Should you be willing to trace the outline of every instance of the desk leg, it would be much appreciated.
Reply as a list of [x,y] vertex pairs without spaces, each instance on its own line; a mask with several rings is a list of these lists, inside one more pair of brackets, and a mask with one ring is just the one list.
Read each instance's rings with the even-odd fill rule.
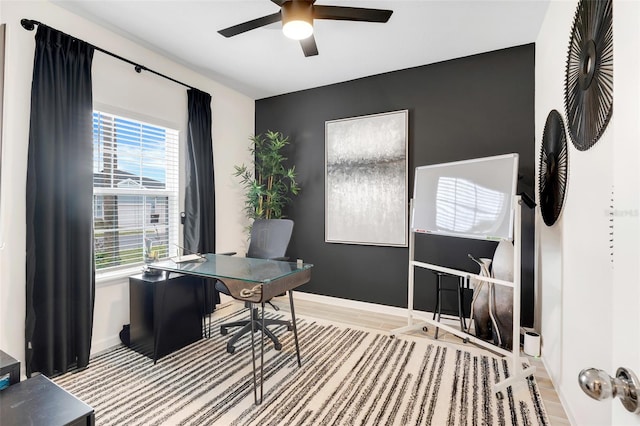
[[[433,316],[433,320],[436,320],[436,315],[439,323],[441,319],[441,314],[442,292],[442,273],[436,273],[437,277],[437,289],[436,306],[434,310]],[[436,327],[434,339],[438,340],[439,329],[440,328]]]
[[[211,338],[210,325],[210,317],[207,312],[208,292],[208,279],[201,279],[202,284],[201,288],[202,292],[202,303],[200,304],[201,322],[202,332],[203,338]],[[196,303],[198,303],[198,296],[196,293]],[[207,323],[207,319],[209,319],[209,323]]]
[[258,400],[257,389],[257,378],[255,348],[254,328],[255,314],[253,304],[250,304],[250,314],[251,328],[250,332],[251,336],[252,360],[253,372],[253,379],[254,401],[256,405],[261,405],[263,398],[263,377],[264,355],[264,306],[264,301],[262,304],[262,315],[261,322],[262,320],[261,335],[261,352],[260,375],[260,397]]
[[463,309],[464,287],[465,277],[459,277],[458,284],[458,311],[460,322],[461,329],[463,332],[466,331],[466,321],[464,315]]
[[296,322],[295,315],[293,297],[293,291],[289,289],[290,309],[291,309],[292,321],[294,335],[294,339],[296,348],[297,359],[299,367],[301,367],[301,361],[299,347]]
[[261,323],[262,321],[261,328],[261,351],[260,374],[260,404],[262,403],[263,395],[263,388],[264,376],[263,372],[264,362],[264,342],[265,338],[264,334],[265,326],[265,304],[263,301],[261,304]]

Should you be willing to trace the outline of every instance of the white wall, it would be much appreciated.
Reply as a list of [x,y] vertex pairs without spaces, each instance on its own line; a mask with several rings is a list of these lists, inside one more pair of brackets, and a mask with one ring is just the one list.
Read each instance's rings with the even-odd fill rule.
[[[615,76],[614,91],[615,107],[614,182],[615,191],[614,244],[614,273],[612,327],[612,363],[609,368],[610,374],[615,374],[617,367],[627,367],[640,374],[640,127],[640,1],[619,1],[614,3],[614,62]],[[631,424],[636,425],[640,424],[640,416],[631,414],[622,408],[617,400],[612,407],[612,425]]]
[[[610,124],[600,140],[588,151],[579,151],[569,142],[569,175],[564,209],[561,218],[553,227],[547,227],[538,215],[537,219],[538,259],[538,275],[542,308],[541,327],[543,342],[542,353],[544,361],[572,422],[579,425],[640,424],[640,417],[629,415],[618,401],[598,402],[587,397],[579,388],[577,378],[581,369],[591,367],[601,368],[613,375],[619,365],[639,371],[638,346],[640,339],[637,311],[640,305],[638,263],[639,258],[638,201],[640,159],[638,155],[638,45],[638,5],[629,1],[615,1],[614,6],[614,113]],[[566,120],[564,109],[564,76],[568,43],[578,1],[552,1],[536,44],[536,153],[540,150],[543,130],[547,115],[553,109],[557,109]],[[614,255],[610,251],[609,235],[612,189],[614,193],[615,232]]]
[[[7,23],[2,174],[2,198],[0,206],[0,241],[4,246],[0,251],[0,348],[22,361],[24,357],[25,285],[25,195],[31,83],[35,33],[24,30],[19,23],[22,18],[34,19],[195,87],[212,95],[214,160],[216,187],[217,251],[245,251],[246,241],[242,193],[236,179],[232,177],[233,165],[249,162],[248,139],[254,130],[254,100],[230,89],[47,2],[37,1],[2,1],[2,21]],[[149,73],[136,74],[132,66],[96,51],[92,69],[94,92],[94,104],[153,118],[180,128],[182,149],[186,140],[187,97],[186,88]],[[121,326],[129,322],[128,285],[126,277],[97,284],[92,353],[116,344]]]

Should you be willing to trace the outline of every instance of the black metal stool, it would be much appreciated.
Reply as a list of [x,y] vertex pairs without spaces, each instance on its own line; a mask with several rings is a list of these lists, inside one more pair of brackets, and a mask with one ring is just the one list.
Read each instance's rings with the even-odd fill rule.
[[[437,315],[437,321],[440,321],[442,315],[451,316],[456,316],[453,314],[442,313],[442,295],[443,291],[447,291],[456,292],[457,297],[458,317],[460,322],[461,330],[466,331],[466,322],[465,313],[463,308],[464,290],[468,288],[466,277],[459,276],[437,271],[433,271],[437,277],[437,289],[436,306],[433,315],[433,319],[435,320]],[[442,286],[442,276],[458,277],[458,284],[455,289],[453,288],[446,288]],[[435,339],[438,339],[439,328],[436,326]]]

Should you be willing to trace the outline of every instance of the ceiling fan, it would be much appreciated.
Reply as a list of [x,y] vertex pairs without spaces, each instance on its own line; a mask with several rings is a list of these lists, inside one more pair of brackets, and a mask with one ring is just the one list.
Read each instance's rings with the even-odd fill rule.
[[313,34],[313,19],[341,20],[386,23],[394,11],[390,10],[348,7],[315,5],[315,0],[270,0],[282,9],[275,13],[235,25],[218,31],[223,36],[230,37],[264,26],[277,22],[282,21],[284,34],[290,38],[299,40],[303,51],[306,57],[318,55],[318,49]]

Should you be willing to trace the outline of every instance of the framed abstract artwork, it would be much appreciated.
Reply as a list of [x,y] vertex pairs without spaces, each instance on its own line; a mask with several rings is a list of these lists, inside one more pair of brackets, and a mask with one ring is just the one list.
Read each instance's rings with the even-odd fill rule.
[[408,174],[408,110],[390,112],[325,122],[325,241],[331,243],[355,244],[406,247],[408,243],[408,192],[407,188]]

